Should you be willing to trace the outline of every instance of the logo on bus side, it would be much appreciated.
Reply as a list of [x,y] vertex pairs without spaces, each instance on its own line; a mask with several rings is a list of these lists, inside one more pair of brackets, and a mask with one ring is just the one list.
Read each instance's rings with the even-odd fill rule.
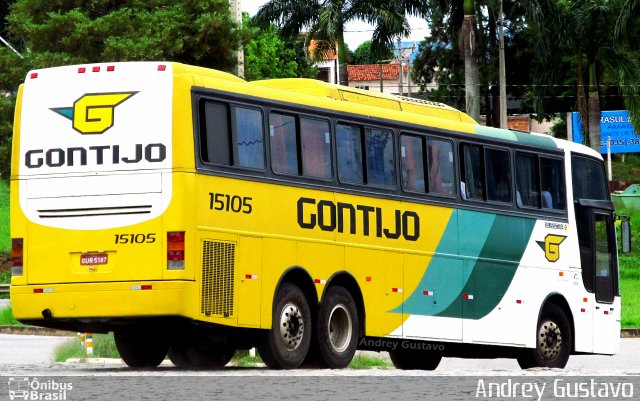
[[82,134],[101,134],[105,132],[114,125],[114,108],[119,105],[139,92],[116,92],[114,93],[102,93],[86,94],[77,99],[71,107],[51,108],[51,110],[64,117],[72,121],[72,128]]
[[536,241],[540,247],[544,250],[546,259],[550,262],[556,262],[560,257],[560,244],[568,237],[559,235],[552,234],[548,234],[543,241]]

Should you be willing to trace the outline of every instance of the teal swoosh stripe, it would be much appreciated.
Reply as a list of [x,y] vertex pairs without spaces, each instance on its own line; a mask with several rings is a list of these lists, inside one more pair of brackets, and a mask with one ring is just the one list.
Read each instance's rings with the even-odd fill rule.
[[[425,273],[416,289],[399,308],[393,311],[399,313],[436,315],[442,312],[457,299],[472,271],[465,273],[462,269],[462,262],[458,256],[460,254],[476,258],[480,255],[496,216],[492,214],[473,212],[462,210],[454,210],[434,255]],[[431,302],[425,310],[425,301],[431,301],[422,294],[424,290],[435,292],[437,299],[436,303]],[[459,222],[473,222],[473,228],[471,232],[466,225]],[[461,235],[467,240],[459,241]]]
[[[420,315],[479,319],[495,308],[512,281],[533,229],[535,220],[462,210],[454,211],[433,258],[418,286],[401,307],[396,308],[393,312]],[[473,295],[474,299],[463,301],[462,297],[465,293]],[[428,297],[423,294],[426,289],[435,294]]]

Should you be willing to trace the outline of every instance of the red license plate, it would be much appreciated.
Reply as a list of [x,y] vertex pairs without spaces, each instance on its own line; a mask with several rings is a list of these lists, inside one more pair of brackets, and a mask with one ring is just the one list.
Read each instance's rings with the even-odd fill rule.
[[80,264],[84,266],[87,265],[103,265],[108,263],[108,254],[84,254],[80,256]]

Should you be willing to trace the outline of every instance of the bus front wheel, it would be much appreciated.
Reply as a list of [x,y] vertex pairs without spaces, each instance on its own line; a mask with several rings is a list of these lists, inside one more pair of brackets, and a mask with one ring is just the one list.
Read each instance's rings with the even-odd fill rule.
[[291,283],[285,283],[280,286],[275,299],[275,306],[272,319],[272,328],[268,331],[258,347],[259,354],[267,366],[272,369],[291,369],[298,368],[304,361],[310,346],[311,338],[311,314],[307,299],[299,287]]
[[544,308],[539,321],[536,334],[536,348],[528,348],[523,351],[517,359],[519,366],[523,369],[537,367],[564,368],[570,355],[572,348],[572,334],[569,322],[563,310],[558,306],[554,304],[548,304]]
[[167,339],[163,337],[146,330],[122,329],[114,332],[115,343],[119,353],[124,362],[130,367],[135,368],[152,368],[156,367],[163,361],[167,354],[169,346]]
[[318,345],[322,358],[330,369],[338,369],[346,367],[351,361],[356,351],[359,334],[358,330],[359,322],[355,302],[349,291],[342,287],[336,286],[329,289],[325,295],[318,312],[316,329]]

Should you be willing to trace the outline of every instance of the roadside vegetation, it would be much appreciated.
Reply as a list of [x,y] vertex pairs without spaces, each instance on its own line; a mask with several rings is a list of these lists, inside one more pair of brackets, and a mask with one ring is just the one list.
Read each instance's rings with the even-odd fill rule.
[[22,326],[23,324],[17,321],[14,317],[12,312],[12,308],[9,306],[10,307],[2,308],[0,310],[0,326]]
[[[9,224],[9,186],[7,182],[1,179],[0,180],[0,255],[5,254],[9,254],[11,251]],[[0,271],[2,270],[2,266],[0,264]]]

